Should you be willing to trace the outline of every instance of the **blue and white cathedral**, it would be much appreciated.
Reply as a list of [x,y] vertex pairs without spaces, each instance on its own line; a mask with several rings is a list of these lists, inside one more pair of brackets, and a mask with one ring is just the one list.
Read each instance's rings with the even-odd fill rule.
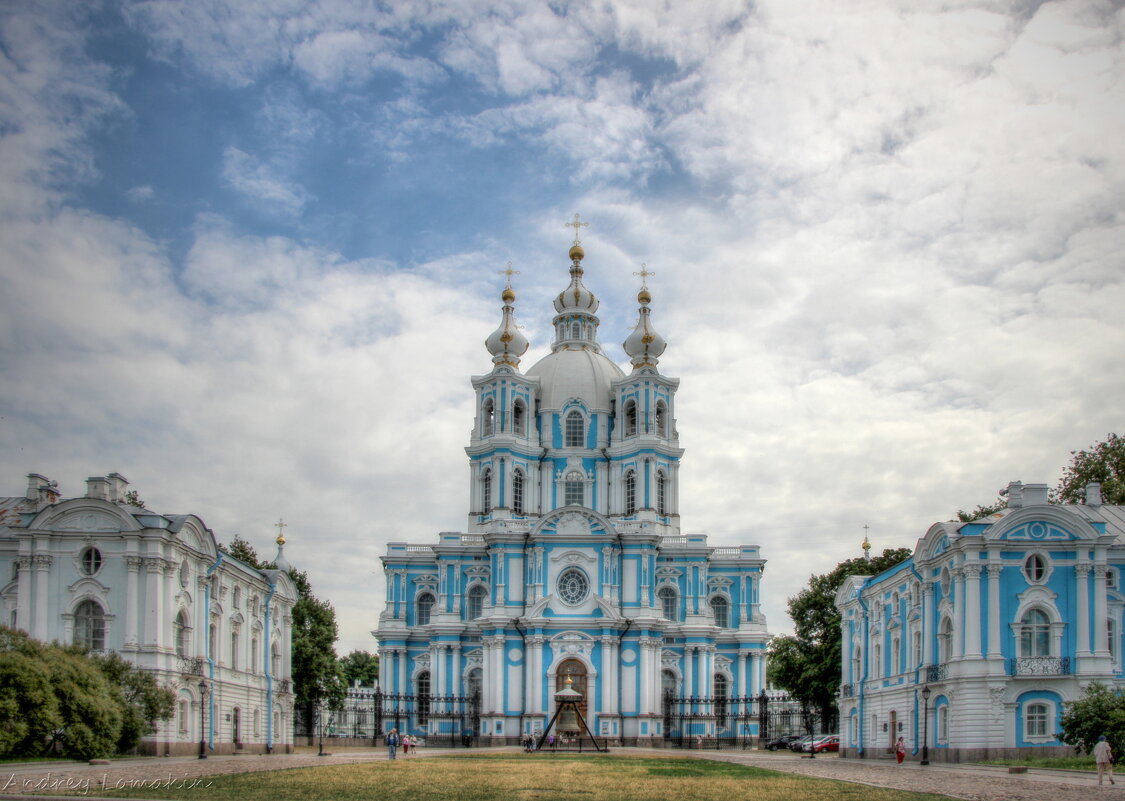
[[[530,344],[515,323],[512,286],[504,288],[501,324],[485,343],[492,358],[492,371],[472,378],[477,411],[469,445],[470,496],[467,533],[442,532],[435,544],[392,542],[382,560],[387,586],[386,607],[374,632],[380,651],[381,692],[416,698],[421,708],[397,723],[414,735],[439,734],[442,726],[463,725],[430,713],[443,697],[480,697],[473,733],[484,742],[508,742],[543,731],[554,711],[554,694],[568,683],[583,695],[581,710],[592,732],[613,742],[642,744],[664,738],[664,695],[713,699],[754,696],[763,690],[768,632],[758,601],[764,564],[758,546],[710,547],[705,535],[681,535],[678,498],[681,456],[674,410],[679,380],[662,375],[657,366],[667,344],[650,322],[650,291],[641,285],[638,324],[622,345],[631,362],[628,374],[604,354],[598,340],[598,298],[583,284],[583,249],[576,239],[570,250],[570,284],[556,297],[552,352],[522,373],[519,360]],[[754,724],[718,716],[704,736],[740,738],[757,734],[733,729]]]

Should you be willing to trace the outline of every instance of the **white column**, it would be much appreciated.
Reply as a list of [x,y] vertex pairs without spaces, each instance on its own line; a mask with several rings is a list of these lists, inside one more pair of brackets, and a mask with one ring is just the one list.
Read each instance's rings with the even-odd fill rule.
[[[124,641],[126,645],[137,645],[139,641],[138,620],[138,576],[142,559],[136,556],[126,556],[125,560],[127,569],[125,624]],[[198,632],[202,631],[206,637],[206,613],[202,625],[197,617],[195,624],[197,635],[196,642],[198,642]],[[201,601],[196,608],[203,609],[204,605]],[[197,596],[202,599],[202,593]]]
[[[159,646],[161,630],[160,624],[163,604],[162,582],[163,560],[158,557],[146,557],[144,561],[146,572],[146,585],[145,602],[146,610],[144,640],[145,644],[150,647]],[[212,654],[212,658],[217,662],[221,661],[218,656],[223,650],[223,642],[220,634],[219,642],[215,644],[219,653]]]
[[1097,656],[1108,657],[1112,654],[1108,648],[1108,626],[1107,593],[1106,579],[1108,568],[1106,564],[1099,564],[1094,566],[1095,581],[1094,590],[1094,602],[1095,606],[1094,619],[1095,642],[1093,650]]
[[504,650],[506,638],[502,635],[498,635],[493,638],[494,658],[494,700],[495,704],[494,709],[497,714],[503,714],[505,706],[504,689],[505,657]]
[[1077,656],[1091,656],[1090,641],[1090,622],[1088,595],[1089,595],[1088,578],[1091,567],[1090,563],[1080,563],[1075,566],[1076,574],[1077,616]]
[[953,659],[960,659],[964,652],[965,616],[965,605],[964,577],[959,567],[952,571],[953,583],[953,597],[955,601],[955,617],[957,624],[953,633]]
[[[178,585],[177,574],[177,566],[171,560],[167,560],[164,565],[163,574],[164,595],[163,602],[163,616],[161,620],[161,644],[174,653],[176,648],[171,634],[172,628],[172,620],[167,618],[173,614],[175,600],[174,589]],[[242,645],[243,653],[246,653],[251,641],[251,636],[248,632],[246,638]],[[243,667],[249,670],[253,658],[249,660],[245,659],[239,660]]]
[[[923,639],[923,661],[926,666],[934,664],[934,639],[936,632],[935,624],[933,618],[933,610],[934,588],[932,582],[926,581],[923,585],[923,619],[922,623]],[[859,682],[862,676],[856,676],[854,681]]]
[[981,619],[980,596],[980,564],[965,564],[963,568],[965,579],[965,616],[966,624],[965,633],[966,640],[965,657],[970,658],[981,658],[981,642],[980,629]]
[[[41,640],[47,640],[47,621],[49,590],[49,579],[52,557],[43,554],[34,556],[36,571],[36,599],[34,631],[32,636]],[[107,648],[110,643],[106,643]]]
[[610,667],[612,663],[612,650],[613,637],[609,635],[604,635],[600,638],[601,650],[601,657],[599,667],[599,682],[601,689],[601,697],[600,712],[604,715],[611,714],[612,710],[612,689],[610,677],[611,672]]
[[685,666],[684,675],[684,697],[691,697],[695,695],[694,690],[694,646],[688,645],[684,645],[684,662]]
[[738,654],[737,666],[737,672],[738,676],[737,693],[738,697],[742,698],[746,697],[748,685],[747,679],[748,661],[748,654],[744,652]]
[[988,647],[988,656],[993,659],[1002,657],[1000,630],[1001,625],[1000,608],[1000,581],[1003,567],[1000,563],[988,564],[989,622]]
[[765,661],[761,651],[755,655],[755,660],[757,664],[756,676],[757,684],[756,693],[764,690],[766,685],[765,678]]
[[407,672],[407,650],[404,648],[398,650],[398,694],[411,694],[411,689],[407,683],[408,679]]
[[29,632],[31,627],[32,595],[32,556],[22,556],[17,560],[18,570],[17,610],[16,627],[22,631]]

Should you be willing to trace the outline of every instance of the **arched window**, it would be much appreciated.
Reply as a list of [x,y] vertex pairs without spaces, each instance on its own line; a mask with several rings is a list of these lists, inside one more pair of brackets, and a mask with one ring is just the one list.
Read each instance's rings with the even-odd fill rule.
[[277,642],[273,642],[271,646],[270,666],[269,673],[277,678],[280,674],[278,672],[278,666],[280,663],[280,648]]
[[564,505],[570,506],[575,505],[579,506],[584,505],[585,499],[585,483],[581,474],[575,471],[568,473],[564,482]]
[[725,675],[717,673],[714,677],[714,692],[715,712],[718,726],[724,729],[727,725],[728,717],[728,708],[729,688],[728,681]]
[[939,707],[937,717],[937,740],[941,743],[947,743],[949,738],[949,705],[946,704]]
[[667,424],[667,405],[662,401],[658,401],[655,410],[655,433],[659,436],[664,437],[668,437]]
[[427,670],[418,674],[416,681],[416,694],[418,726],[423,727],[427,725],[428,721],[430,705],[430,674]]
[[518,400],[513,404],[512,419],[512,427],[513,433],[519,436],[525,435],[526,431],[526,407],[522,400]]
[[583,447],[584,443],[585,427],[585,422],[581,413],[577,410],[573,410],[566,416],[565,427],[565,447]]
[[896,637],[892,639],[891,646],[891,675],[896,675],[901,672],[900,663],[901,643],[900,638]]
[[190,632],[188,626],[188,618],[186,610],[180,610],[173,623],[173,629],[174,643],[177,656],[182,657],[188,657],[190,649]]
[[862,679],[861,664],[861,649],[857,644],[853,650],[852,658],[851,677],[851,683],[857,683]]
[[624,409],[624,416],[625,436],[633,436],[637,434],[638,428],[638,420],[637,405],[635,401],[631,399],[625,402]]
[[917,667],[921,665],[923,653],[922,650],[922,636],[920,631],[914,631],[912,634],[912,667]]
[[486,467],[482,474],[481,486],[482,496],[482,514],[490,514],[492,510],[491,504],[492,502],[492,473],[491,468]]
[[665,696],[675,696],[677,685],[677,678],[673,671],[666,669],[662,671],[662,694]]
[[666,476],[662,471],[656,474],[656,491],[657,511],[659,515],[667,515],[666,492]]
[[631,515],[636,513],[636,473],[632,470],[628,470],[625,476],[625,514]]
[[1042,609],[1032,608],[1027,611],[1021,619],[1020,655],[1024,657],[1051,656],[1050,637],[1050,621],[1047,615]]
[[233,604],[234,608],[241,608],[241,604],[242,594],[241,588],[235,587],[233,595]]
[[231,650],[230,665],[231,669],[236,670],[240,669],[239,657],[240,643],[240,634],[237,628],[231,631]]
[[105,649],[105,618],[102,608],[94,600],[87,600],[80,603],[74,612],[74,643],[91,650],[101,651]]
[[487,589],[482,585],[476,584],[468,591],[467,606],[467,616],[469,620],[474,620],[482,617],[485,600],[487,596]]
[[486,436],[493,434],[495,422],[495,411],[493,399],[489,398],[484,401],[482,408],[482,435]]
[[713,614],[715,625],[720,628],[729,628],[729,604],[725,597],[719,596],[715,596],[710,599],[710,604]]
[[481,668],[473,668],[469,673],[466,679],[466,695],[471,698],[480,694],[482,686],[482,679],[483,673]]
[[1050,710],[1050,706],[1045,703],[1030,703],[1024,707],[1025,738],[1043,738],[1049,735],[1048,727]]
[[664,586],[659,589],[657,593],[657,597],[660,603],[662,612],[662,616],[666,619],[674,621],[678,620],[678,594],[671,586]]
[[871,678],[881,678],[883,673],[881,644],[877,643],[873,645],[872,652],[873,657],[871,669]]
[[953,627],[952,620],[948,617],[944,617],[939,628],[938,639],[939,663],[945,663],[949,661],[952,655]]
[[257,673],[259,672],[259,661],[258,657],[259,651],[259,641],[257,637],[253,635],[250,645],[250,661],[249,668],[252,672]]
[[523,514],[524,510],[524,475],[522,471],[517,469],[513,472],[512,481],[512,509],[515,514]]
[[424,593],[417,597],[416,606],[416,625],[428,625],[430,622],[432,608],[435,602],[434,596],[428,593]]
[[571,339],[581,339],[581,327],[578,322],[574,322],[571,327]]

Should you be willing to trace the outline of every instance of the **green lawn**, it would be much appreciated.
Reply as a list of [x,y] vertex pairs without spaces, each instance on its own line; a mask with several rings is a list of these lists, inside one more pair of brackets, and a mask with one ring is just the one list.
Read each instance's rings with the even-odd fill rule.
[[146,787],[106,794],[119,797],[168,798],[204,801],[490,801],[497,799],[520,801],[701,801],[915,801],[937,801],[948,797],[899,791],[791,775],[758,768],[684,757],[591,755],[532,755],[498,754],[437,757],[253,773],[202,779],[202,786],[166,791]]

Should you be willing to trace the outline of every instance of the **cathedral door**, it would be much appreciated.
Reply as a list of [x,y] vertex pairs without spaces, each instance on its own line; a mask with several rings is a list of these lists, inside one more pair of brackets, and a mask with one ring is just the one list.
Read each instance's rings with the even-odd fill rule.
[[582,700],[578,706],[583,718],[587,721],[587,725],[592,725],[588,716],[587,672],[584,663],[577,659],[566,659],[559,665],[556,676],[556,693],[566,688],[566,680],[568,676],[572,681],[570,687],[583,695]]
[[890,732],[888,746],[889,750],[893,751],[895,749],[897,736],[897,711],[891,711],[889,726]]

